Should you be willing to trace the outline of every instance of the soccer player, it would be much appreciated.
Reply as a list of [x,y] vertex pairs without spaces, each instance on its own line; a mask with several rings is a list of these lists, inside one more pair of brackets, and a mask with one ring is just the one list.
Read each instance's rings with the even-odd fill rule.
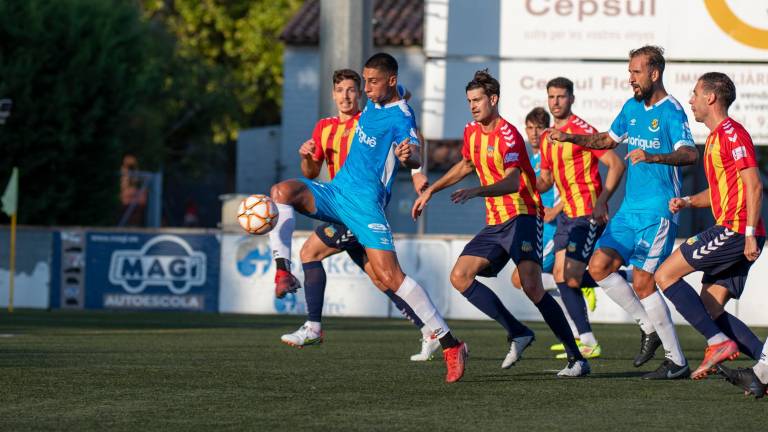
[[557,374],[566,377],[584,376],[590,372],[590,366],[579,351],[562,310],[552,297],[544,291],[541,278],[542,238],[541,199],[535,188],[535,175],[529,161],[524,142],[517,129],[499,115],[498,106],[500,91],[499,82],[485,70],[476,73],[465,89],[473,121],[465,126],[461,160],[442,177],[424,191],[414,204],[411,214],[416,220],[433,194],[454,184],[475,171],[480,179],[481,187],[455,190],[450,199],[457,204],[476,197],[485,197],[487,226],[467,244],[455,264],[450,276],[452,285],[470,302],[505,328],[510,348],[500,367],[509,368],[519,360],[523,352],[534,341],[534,333],[511,314],[492,290],[477,280],[476,276],[494,277],[512,259],[518,268],[523,290],[540,311],[555,335],[565,344],[568,355],[568,365]]
[[[563,212],[557,217],[557,228],[554,238],[555,260],[553,272],[562,300],[579,333],[581,353],[587,358],[599,357],[601,348],[591,329],[587,313],[587,306],[581,291],[582,286],[596,286],[597,284],[585,271],[597,240],[605,228],[608,218],[608,201],[618,185],[624,172],[624,163],[613,150],[598,150],[586,148],[570,142],[550,141],[546,132],[542,138],[542,167],[537,182],[538,192],[546,192],[555,186],[564,204]],[[554,118],[554,128],[569,134],[594,134],[594,128],[571,111],[575,99],[572,80],[558,76],[547,83],[548,107]],[[604,188],[598,168],[599,163],[606,165],[608,169]]]
[[752,368],[745,368],[731,369],[721,364],[716,365],[719,374],[725,377],[727,381],[743,389],[746,395],[752,394],[758,399],[764,397],[768,392],[768,338],[763,346],[761,357]]
[[[462,379],[468,354],[467,344],[456,339],[424,289],[415,281],[403,273],[396,256],[391,231],[384,212],[391,193],[391,186],[400,162],[409,168],[420,168],[420,159],[418,151],[419,142],[412,113],[407,104],[396,92],[398,67],[395,58],[385,53],[378,53],[369,58],[364,67],[365,90],[368,100],[358,122],[356,133],[358,142],[351,149],[343,166],[329,184],[303,179],[286,180],[273,186],[270,194],[275,202],[286,205],[280,208],[280,218],[274,229],[280,231],[287,222],[290,226],[294,209],[310,217],[328,222],[344,223],[364,247],[373,272],[384,287],[395,292],[431,330],[443,348],[443,354],[447,369],[445,381],[451,383]],[[291,239],[277,236],[283,248]]]
[[[321,262],[326,257],[345,251],[356,264],[368,274],[374,284],[389,297],[398,309],[422,331],[422,351],[410,357],[414,361],[427,361],[440,345],[432,336],[431,332],[398,296],[383,286],[376,278],[366,257],[364,248],[344,225],[325,222],[315,228],[314,232],[301,248],[300,255],[305,278],[304,283],[308,319],[297,331],[281,336],[283,343],[299,347],[322,343],[323,335],[321,323],[326,283],[326,274]],[[357,72],[347,69],[334,71],[332,78],[333,86],[332,96],[338,110],[338,116],[326,118],[317,122],[311,138],[300,146],[301,170],[306,178],[313,179],[319,175],[324,161],[327,167],[329,179],[333,179],[343,164],[351,148],[355,143],[355,130],[360,116],[359,99],[361,92],[362,80]],[[289,268],[286,258],[275,258],[281,265],[277,272],[283,279],[292,277],[289,271],[282,268]],[[413,173],[414,188],[418,191],[423,185],[420,169]],[[398,85],[399,96],[407,98],[406,90]],[[282,297],[288,292],[284,291],[277,296]]]
[[[687,377],[691,371],[680,346],[668,307],[655,285],[653,275],[659,265],[671,253],[677,229],[677,217],[669,210],[668,200],[680,195],[681,181],[680,166],[694,164],[698,157],[688,126],[687,117],[678,101],[666,92],[662,80],[665,64],[662,47],[644,46],[629,52],[629,81],[635,96],[627,101],[607,132],[585,135],[570,134],[554,129],[549,134],[550,139],[596,149],[615,148],[619,143],[627,141],[629,162],[627,172],[625,197],[619,210],[607,226],[597,244],[597,249],[588,265],[590,273],[607,295],[632,316],[641,327],[641,348],[633,363],[637,368],[651,359],[660,344],[665,348],[665,359],[655,371],[642,376],[646,379],[670,379]],[[617,272],[622,264],[633,265],[633,287],[629,285]]]
[[[703,362],[691,375],[693,379],[699,379],[714,371],[715,366],[722,361],[735,358],[741,350],[754,359],[759,359],[764,345],[744,323],[723,309],[731,298],[738,299],[742,294],[750,268],[759,255],[765,241],[765,229],[761,216],[763,187],[751,138],[743,126],[728,116],[728,110],[736,97],[736,89],[730,78],[723,73],[711,72],[700,76],[689,102],[696,121],[704,123],[711,132],[707,139],[704,154],[704,168],[709,188],[690,197],[674,197],[669,200],[669,210],[674,213],[688,207],[702,208],[711,207],[716,225],[688,239],[663,263],[656,274],[656,282],[683,317],[697,330],[707,338],[707,346]],[[701,296],[682,278],[694,271],[703,271]]]

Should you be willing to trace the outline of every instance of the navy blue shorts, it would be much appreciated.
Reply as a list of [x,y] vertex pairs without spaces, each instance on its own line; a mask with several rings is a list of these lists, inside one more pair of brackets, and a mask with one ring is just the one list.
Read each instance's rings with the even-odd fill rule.
[[[737,299],[741,296],[745,285],[749,270],[753,263],[744,256],[745,236],[720,225],[716,225],[686,240],[680,247],[681,254],[689,264],[696,270],[703,271],[702,284],[713,284],[723,286]],[[765,237],[756,237],[758,246],[761,250],[765,242]]]
[[355,263],[363,270],[365,262],[367,256],[364,247],[358,240],[354,234],[343,224],[323,223],[315,228],[315,233],[326,246],[346,252]]
[[554,246],[555,252],[566,249],[566,257],[587,264],[595,248],[597,240],[605,229],[605,224],[600,225],[592,221],[591,216],[584,216],[573,218],[569,217],[563,213],[560,213],[557,218],[557,229],[554,236]]
[[525,260],[533,261],[542,266],[542,242],[543,222],[541,218],[529,215],[519,215],[502,224],[486,226],[466,245],[460,256],[475,256],[488,259],[491,263],[477,274],[480,276],[494,277],[503,269],[511,258],[516,265]]

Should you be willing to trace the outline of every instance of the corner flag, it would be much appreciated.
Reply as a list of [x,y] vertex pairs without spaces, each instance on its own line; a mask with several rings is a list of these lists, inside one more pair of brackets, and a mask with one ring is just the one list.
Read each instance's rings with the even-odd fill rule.
[[16,214],[18,201],[18,168],[14,167],[12,171],[12,174],[2,197],[2,211],[9,216]]

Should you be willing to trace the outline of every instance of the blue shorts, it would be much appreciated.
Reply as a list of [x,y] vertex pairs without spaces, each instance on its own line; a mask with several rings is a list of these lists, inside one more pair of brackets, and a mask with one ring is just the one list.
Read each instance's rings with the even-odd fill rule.
[[633,213],[629,214],[619,211],[610,221],[597,243],[596,249],[606,248],[615,250],[622,258],[625,265],[630,265],[653,274],[659,266],[672,252],[677,231],[677,224],[659,215]]
[[307,186],[315,201],[316,211],[311,214],[305,213],[306,216],[327,222],[345,225],[357,238],[358,242],[367,248],[394,251],[394,247],[392,233],[384,212],[384,208],[374,199],[368,199],[357,195],[351,196],[341,193],[333,183],[323,183],[305,179],[299,179]]
[[345,225],[325,222],[315,228],[315,233],[322,242],[327,246],[331,248],[346,251],[352,260],[363,270],[367,255],[364,248],[359,242],[356,237]]
[[[690,238],[680,246],[680,251],[685,260],[696,270],[703,271],[702,284],[715,284],[727,288],[734,298],[739,299],[745,286],[748,273],[753,263],[744,256],[745,236],[722,226],[716,225]],[[756,237],[758,248],[762,249],[765,242],[765,237]]]
[[529,215],[519,215],[501,224],[486,226],[466,245],[460,256],[475,256],[488,259],[491,263],[478,273],[479,276],[494,277],[504,268],[510,259],[517,265],[524,260],[529,260],[541,265],[542,261],[542,245],[543,223],[541,218]]
[[596,241],[605,229],[605,225],[600,225],[592,221],[591,216],[583,216],[572,218],[562,213],[557,216],[557,230],[554,237],[554,245],[555,253],[564,249],[566,250],[566,257],[587,264],[595,248]]
[[555,254],[554,237],[557,225],[555,222],[551,222],[543,225],[543,237],[542,241],[543,247],[542,272],[545,273],[551,273],[553,269],[555,260]]

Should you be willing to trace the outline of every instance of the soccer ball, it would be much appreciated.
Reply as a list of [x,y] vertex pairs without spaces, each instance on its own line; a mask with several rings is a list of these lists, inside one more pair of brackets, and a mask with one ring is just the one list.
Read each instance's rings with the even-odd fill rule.
[[271,198],[265,195],[257,194],[246,198],[239,204],[237,214],[238,221],[241,227],[247,232],[251,234],[262,235],[267,233],[273,229],[278,220],[278,210]]

